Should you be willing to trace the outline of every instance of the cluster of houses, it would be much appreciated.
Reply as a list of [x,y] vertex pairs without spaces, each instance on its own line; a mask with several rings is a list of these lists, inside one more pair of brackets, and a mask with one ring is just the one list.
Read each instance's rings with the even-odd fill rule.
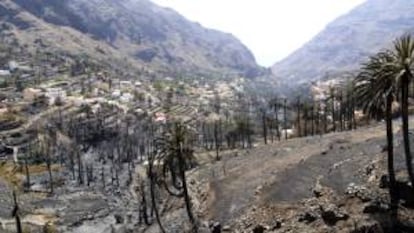
[[19,72],[20,72],[20,77],[23,79],[27,79],[33,76],[33,68],[30,66],[20,63],[19,63],[16,61],[9,61],[5,68],[1,68],[0,71],[0,85],[8,81],[6,80],[9,79],[10,79],[14,73]]
[[38,88],[26,88],[23,92],[23,99],[28,102],[32,102],[38,98],[44,96],[48,98],[49,104],[49,105],[53,105],[57,103],[57,101],[65,101],[67,97],[67,92],[63,88],[57,87],[53,87],[49,88],[46,88],[42,89]]
[[111,97],[115,99],[117,99],[122,103],[126,104],[127,103],[131,103],[134,99],[134,95],[129,92],[130,91],[124,91],[127,90],[135,89],[133,90],[141,89],[142,85],[142,83],[138,81],[133,82],[131,81],[124,80],[122,81],[118,81],[114,83],[119,83],[118,88],[114,88],[116,89],[112,90]]

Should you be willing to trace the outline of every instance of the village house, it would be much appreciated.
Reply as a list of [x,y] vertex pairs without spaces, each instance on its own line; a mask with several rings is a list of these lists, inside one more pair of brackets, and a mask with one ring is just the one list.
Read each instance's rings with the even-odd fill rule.
[[49,98],[49,104],[51,105],[55,104],[56,100],[56,99],[60,98],[63,102],[66,99],[67,95],[66,91],[59,87],[55,88],[46,88],[46,91],[45,96]]
[[155,112],[154,118],[154,122],[164,124],[167,122],[167,116],[166,114],[161,112],[157,112],[156,114]]
[[128,93],[123,93],[121,97],[120,96],[120,101],[123,103],[128,103],[132,101],[134,97],[133,96],[132,94]]
[[119,98],[121,95],[121,91],[118,89],[117,89],[113,91],[111,95],[113,98]]
[[134,83],[135,87],[141,87],[142,85],[143,84],[139,81],[137,81]]
[[29,101],[31,102],[35,100],[37,98],[45,94],[44,93],[42,90],[33,88],[25,88],[23,92],[23,98],[25,101]]
[[122,89],[127,88],[131,88],[132,86],[132,82],[130,81],[120,81],[120,88]]
[[10,71],[8,70],[0,70],[0,77],[7,77],[11,75]]

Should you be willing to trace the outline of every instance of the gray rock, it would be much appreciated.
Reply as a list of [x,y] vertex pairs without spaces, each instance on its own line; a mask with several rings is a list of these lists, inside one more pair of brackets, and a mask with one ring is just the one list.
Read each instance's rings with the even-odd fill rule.
[[265,229],[262,225],[260,225],[256,226],[253,230],[253,233],[264,233]]
[[213,224],[212,227],[212,233],[221,233],[222,229],[221,224],[218,222],[217,222]]
[[299,215],[298,221],[300,222],[304,222],[308,224],[313,222],[318,219],[318,214],[314,212],[309,211],[309,212],[304,213]]
[[349,218],[349,215],[337,207],[336,205],[332,204],[328,204],[320,207],[321,212],[321,216],[324,221],[327,225],[335,225],[338,221],[343,220],[345,220]]

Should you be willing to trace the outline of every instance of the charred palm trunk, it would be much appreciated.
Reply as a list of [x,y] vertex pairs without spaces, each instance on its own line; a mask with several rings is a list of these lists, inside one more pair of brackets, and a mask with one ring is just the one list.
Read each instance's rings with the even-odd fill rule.
[[103,188],[104,191],[106,187],[105,181],[105,178],[104,165],[102,165],[101,170],[101,177]]
[[184,158],[183,159],[184,154],[183,149],[181,144],[180,142],[180,147],[178,153],[179,165],[178,163],[179,169],[180,177],[182,181],[182,187],[184,198],[186,208],[189,219],[192,225],[195,232],[197,231],[197,226],[196,221],[192,212],[192,208],[191,199],[189,195],[188,190],[186,176],[185,171],[186,173],[186,164]]
[[320,128],[320,107],[319,103],[317,103],[316,112],[316,133],[317,133],[321,135],[322,135],[322,132]]
[[217,122],[215,122],[214,125],[214,140],[216,155],[216,160],[219,161],[220,159],[219,152],[220,148],[219,141],[219,127]]
[[401,97],[402,109],[401,107],[402,115],[402,128],[403,134],[404,148],[406,159],[406,164],[410,180],[413,185],[414,183],[414,174],[412,164],[412,157],[410,147],[409,131],[408,106],[408,86],[410,82],[410,75],[406,74],[408,75],[403,75],[401,85]]
[[285,140],[289,139],[288,138],[287,131],[287,99],[284,99],[284,126]]
[[315,107],[314,108],[314,103],[312,103],[311,116],[311,135],[314,136],[315,134],[315,115],[314,111]]
[[78,151],[75,153],[77,153],[78,165],[78,181],[81,186],[84,183],[83,180],[82,162],[80,153],[82,152]]
[[323,125],[324,130],[323,130],[325,134],[328,133],[328,103],[325,101],[323,121],[324,121],[324,127]]
[[339,105],[340,103],[339,110],[339,115],[340,131],[342,132],[344,128],[342,127],[344,126],[343,121],[343,95],[341,91],[340,90],[339,99]]
[[336,122],[335,106],[334,92],[332,89],[331,94],[331,105],[332,121],[332,131],[335,132],[336,130],[336,124],[335,120]]
[[301,111],[300,98],[298,98],[297,105],[297,129],[298,127],[297,131],[298,137],[299,137],[303,136],[301,134]]
[[277,102],[274,105],[275,116],[276,132],[278,139],[279,142],[281,139],[280,127],[279,118],[279,110]]
[[399,201],[398,189],[396,181],[394,166],[394,147],[393,142],[392,109],[392,105],[393,99],[391,95],[387,96],[386,111],[386,120],[387,148],[388,156],[387,160],[388,162],[389,188],[389,192],[391,203],[391,218],[393,227],[393,233],[397,230],[395,226],[397,222],[398,214],[398,199]]
[[13,191],[14,208],[13,211],[12,215],[15,219],[16,225],[16,232],[18,233],[22,233],[22,227],[20,217],[20,210],[17,201],[17,199],[15,191]]
[[149,220],[148,212],[146,196],[146,192],[144,183],[142,181],[141,186],[141,195],[142,193],[141,200],[141,208],[142,218],[144,219],[144,223],[149,226],[150,225],[153,223]]
[[267,146],[267,131],[266,116],[266,110],[262,110],[262,122],[263,132],[264,142]]
[[155,193],[155,188],[156,178],[154,173],[153,172],[153,166],[152,162],[150,162],[148,168],[149,169],[148,172],[150,180],[150,191],[152,206],[152,208],[155,213],[156,220],[159,226],[160,231],[161,233],[165,233],[165,230],[162,224],[160,216],[157,205]]
[[24,161],[25,165],[26,180],[25,187],[28,191],[29,190],[31,186],[30,175],[30,174],[28,166],[28,159],[26,154]]
[[305,106],[304,113],[304,136],[307,137],[308,135],[308,119],[307,121],[308,115],[308,108],[309,107]]
[[47,166],[49,177],[50,193],[53,194],[54,192],[53,178],[52,174],[51,163],[50,158],[49,159],[48,157]]

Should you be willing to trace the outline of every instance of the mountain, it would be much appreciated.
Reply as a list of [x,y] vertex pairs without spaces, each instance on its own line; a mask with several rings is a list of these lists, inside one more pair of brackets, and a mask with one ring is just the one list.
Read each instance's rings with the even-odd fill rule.
[[405,33],[410,32],[414,29],[414,1],[400,0],[369,0],[328,25],[325,29],[309,42],[282,61],[275,64],[272,68],[274,74],[282,81],[295,84],[313,81],[326,77],[334,77],[344,72],[353,71],[372,54],[377,52],[382,49],[391,46],[394,39]]
[[156,71],[172,74],[221,74],[225,73],[238,74],[249,77],[257,76],[263,69],[257,65],[254,56],[240,41],[230,34],[204,28],[197,23],[191,22],[169,8],[163,8],[147,0],[1,0],[0,5],[0,23],[11,32],[19,42],[30,46],[40,41],[47,46],[75,53],[85,53],[94,57],[114,59],[116,58],[128,60],[132,63],[137,63],[141,66]]

